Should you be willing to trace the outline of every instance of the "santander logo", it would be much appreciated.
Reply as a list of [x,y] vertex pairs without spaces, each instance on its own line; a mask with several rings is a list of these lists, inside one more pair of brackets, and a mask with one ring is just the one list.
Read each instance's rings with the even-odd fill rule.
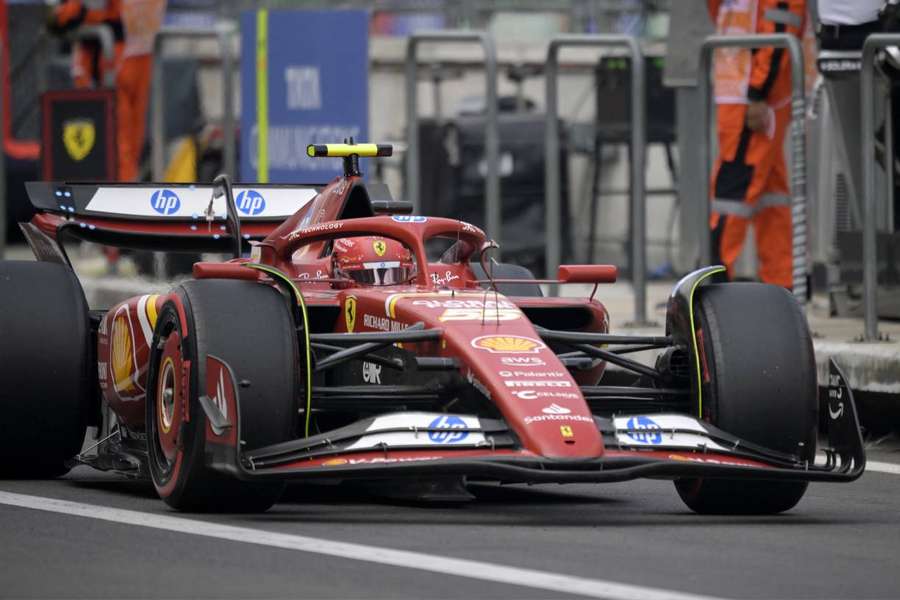
[[570,414],[571,410],[554,403],[542,409],[542,413],[546,414],[563,415]]

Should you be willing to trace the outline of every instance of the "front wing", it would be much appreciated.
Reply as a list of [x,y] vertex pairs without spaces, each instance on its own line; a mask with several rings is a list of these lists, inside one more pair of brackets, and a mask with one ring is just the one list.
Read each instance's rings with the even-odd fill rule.
[[848,482],[863,474],[866,460],[855,404],[846,381],[835,362],[830,363],[827,439],[815,462],[803,461],[797,456],[757,446],[684,414],[625,415],[609,419],[594,417],[606,444],[603,456],[589,459],[557,459],[540,456],[517,446],[515,436],[502,420],[424,412],[394,413],[366,419],[327,433],[249,451],[240,450],[239,418],[232,424],[225,415],[239,415],[237,387],[228,365],[220,364],[230,380],[214,402],[205,398],[200,402],[212,426],[207,433],[206,461],[211,468],[245,480],[381,479],[457,476],[510,483],[573,483],[614,482],[642,478],[676,479],[689,477]]

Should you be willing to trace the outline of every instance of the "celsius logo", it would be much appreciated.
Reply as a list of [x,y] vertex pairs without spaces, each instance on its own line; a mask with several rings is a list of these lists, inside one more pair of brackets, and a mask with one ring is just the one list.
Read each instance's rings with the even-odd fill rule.
[[[451,415],[447,416],[445,415],[434,419],[429,425],[429,429],[441,429],[444,431],[430,431],[428,435],[431,441],[440,444],[452,444],[462,441],[468,437],[467,424],[459,417]],[[449,430],[461,430],[459,431],[447,431]]]
[[236,198],[236,204],[239,211],[244,214],[250,216],[254,216],[258,215],[264,211],[266,206],[265,200],[259,192],[252,190],[244,190],[239,193]]
[[176,193],[167,189],[162,189],[153,193],[150,200],[151,206],[157,213],[164,215],[171,215],[177,213],[181,206],[181,201]]
[[648,417],[644,416],[638,416],[630,418],[627,422],[627,435],[633,440],[638,443],[655,445],[662,443],[662,436],[661,429],[658,424]]

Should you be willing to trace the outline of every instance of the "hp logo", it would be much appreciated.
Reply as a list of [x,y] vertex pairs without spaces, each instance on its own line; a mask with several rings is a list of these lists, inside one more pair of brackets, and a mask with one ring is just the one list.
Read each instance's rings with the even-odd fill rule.
[[254,190],[243,190],[238,195],[236,199],[236,204],[239,211],[244,214],[250,216],[254,216],[258,215],[264,211],[266,206],[265,200],[261,194]]
[[167,189],[158,190],[152,194],[150,201],[151,206],[153,210],[162,215],[172,215],[178,212],[181,206],[181,201],[176,193]]
[[[429,429],[444,429],[445,431],[432,431],[428,433],[430,441],[440,444],[452,444],[460,442],[464,440],[468,437],[467,425],[460,417],[449,415],[445,415],[434,419],[429,425]],[[446,431],[449,429],[458,429],[462,431]]]
[[423,216],[405,215],[394,215],[390,218],[396,222],[403,223],[422,223],[427,222],[427,217]]
[[648,417],[644,416],[637,416],[629,419],[626,427],[630,430],[627,434],[631,439],[638,443],[655,445],[662,443],[662,436],[661,429],[658,424]]

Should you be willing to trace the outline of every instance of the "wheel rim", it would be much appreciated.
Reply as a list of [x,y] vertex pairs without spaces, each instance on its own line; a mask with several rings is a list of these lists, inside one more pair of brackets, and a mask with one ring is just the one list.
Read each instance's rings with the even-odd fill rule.
[[177,393],[174,372],[174,363],[171,357],[166,357],[160,374],[157,397],[157,412],[158,412],[161,430],[165,433],[170,432],[174,418],[175,404],[175,397]]
[[181,338],[174,324],[165,328],[160,340],[162,349],[157,363],[159,367],[156,378],[154,397],[147,400],[154,403],[154,417],[150,426],[151,442],[154,446],[155,463],[161,475],[166,477],[172,473],[180,456],[180,442],[179,437],[184,415],[184,391],[179,375],[182,371],[183,360],[181,346]]

